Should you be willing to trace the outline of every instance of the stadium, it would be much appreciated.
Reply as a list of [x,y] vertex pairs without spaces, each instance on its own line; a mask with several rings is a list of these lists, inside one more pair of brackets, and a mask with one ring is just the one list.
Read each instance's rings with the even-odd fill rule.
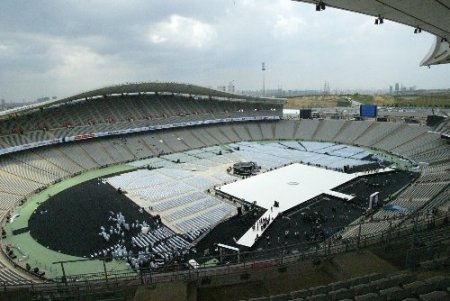
[[[137,83],[102,88],[66,98],[1,112],[0,161],[0,194],[3,225],[1,281],[5,296],[22,296],[20,300],[58,299],[73,300],[106,299],[111,300],[127,300],[141,290],[151,287],[141,298],[182,298],[170,295],[180,285],[195,285],[200,300],[202,287],[251,282],[265,273],[289,274],[294,271],[310,271],[325,265],[330,258],[380,245],[390,252],[399,252],[413,240],[414,257],[408,252],[406,267],[415,267],[424,262],[449,263],[443,240],[448,239],[449,160],[450,148],[447,134],[431,131],[425,125],[406,123],[401,116],[391,116],[389,121],[336,119],[328,118],[287,120],[283,118],[283,99],[242,96],[188,84],[168,83]],[[362,276],[307,290],[278,294],[269,292],[271,300],[285,300],[323,294],[338,301],[346,296],[374,293],[368,286],[373,280],[380,284],[378,291],[394,287],[402,289],[382,293],[391,296],[415,295],[415,291],[402,288],[416,280],[412,274],[390,276],[365,272]],[[448,275],[432,277],[420,287],[420,294],[448,288]],[[238,167],[252,167],[248,173],[235,175],[232,169]],[[250,291],[241,295],[240,300],[259,296]],[[357,289],[353,286],[363,284],[368,287]]]

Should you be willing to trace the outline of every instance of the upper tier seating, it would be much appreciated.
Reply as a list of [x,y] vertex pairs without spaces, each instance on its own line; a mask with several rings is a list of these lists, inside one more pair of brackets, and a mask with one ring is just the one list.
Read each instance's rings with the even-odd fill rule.
[[[172,95],[142,95],[136,96],[97,98],[54,107],[45,108],[35,112],[17,116],[6,120],[0,120],[0,148],[6,148],[34,142],[97,132],[105,132],[161,124],[175,123],[188,121],[235,117],[245,117],[274,115],[281,114],[281,107],[262,103],[218,101],[213,99],[205,100],[198,100],[191,98]],[[275,107],[279,108],[276,112],[270,110]]]

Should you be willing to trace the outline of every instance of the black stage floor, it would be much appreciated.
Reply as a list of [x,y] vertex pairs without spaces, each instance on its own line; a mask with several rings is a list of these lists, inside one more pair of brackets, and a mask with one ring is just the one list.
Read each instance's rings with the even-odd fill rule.
[[53,250],[67,254],[81,257],[90,255],[124,240],[128,250],[132,250],[131,237],[139,233],[141,229],[132,229],[125,231],[125,237],[118,235],[111,235],[110,241],[106,242],[103,237],[99,235],[101,225],[106,228],[117,225],[115,221],[107,221],[111,215],[110,211],[123,214],[127,222],[131,224],[137,220],[141,223],[145,221],[152,226],[156,225],[154,220],[147,212],[140,213],[138,207],[124,195],[119,193],[111,186],[95,179],[75,186],[53,196],[47,201],[39,206],[32,215],[29,221],[30,235],[41,244]]

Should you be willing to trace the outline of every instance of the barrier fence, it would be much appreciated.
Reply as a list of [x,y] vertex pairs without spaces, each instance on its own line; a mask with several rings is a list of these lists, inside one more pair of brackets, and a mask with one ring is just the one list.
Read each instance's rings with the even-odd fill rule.
[[[198,281],[210,277],[225,276],[235,274],[245,274],[272,268],[281,268],[296,263],[309,261],[313,264],[318,264],[328,257],[376,245],[388,245],[392,242],[429,241],[446,239],[450,238],[450,229],[448,212],[440,216],[430,215],[416,215],[401,224],[382,232],[364,236],[360,235],[351,239],[328,239],[319,243],[301,245],[301,249],[294,253],[287,251],[298,245],[286,246],[259,251],[245,252],[240,253],[240,262],[227,263],[212,267],[201,265],[197,268],[191,268],[186,264],[173,264],[157,270],[142,270],[138,273],[123,270],[111,272],[104,271],[99,273],[70,275],[56,279],[46,279],[38,283],[31,283],[19,284],[7,282],[0,282],[3,291],[14,290],[21,288],[26,288],[39,291],[47,291],[64,287],[68,289],[75,288],[86,290],[102,287],[145,284],[179,281]],[[206,261],[217,256],[201,258],[200,262]],[[63,268],[64,262],[56,262]]]

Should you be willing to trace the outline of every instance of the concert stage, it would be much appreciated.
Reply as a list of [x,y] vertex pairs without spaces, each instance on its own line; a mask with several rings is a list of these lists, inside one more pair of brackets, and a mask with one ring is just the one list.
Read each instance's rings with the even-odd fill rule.
[[[355,174],[349,174],[317,167],[295,163],[291,165],[267,172],[236,182],[216,188],[221,193],[235,197],[250,203],[256,203],[256,205],[267,210],[261,218],[267,221],[266,225],[262,228],[258,220],[236,243],[248,247],[252,247],[268,228],[279,214],[301,204],[322,194],[326,194],[346,200],[350,200],[354,196],[332,191],[332,189],[341,185],[359,176]],[[278,207],[273,206],[278,201]]]
[[278,212],[284,212],[307,201],[321,194],[327,194],[336,195],[331,190],[359,176],[355,174],[348,174],[332,170],[306,165],[296,163],[291,165],[267,172],[239,181],[216,188],[219,192],[244,200],[249,203],[256,202],[257,206],[270,210],[276,200],[279,204]]

